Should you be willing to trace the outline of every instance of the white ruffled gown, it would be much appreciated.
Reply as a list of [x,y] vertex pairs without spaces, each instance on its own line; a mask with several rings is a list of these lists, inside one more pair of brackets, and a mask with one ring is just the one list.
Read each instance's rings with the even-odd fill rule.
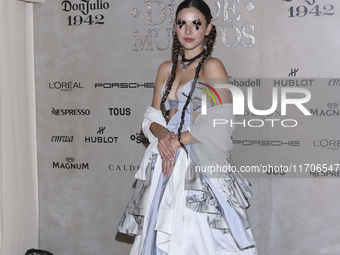
[[137,183],[134,195],[126,209],[118,227],[118,231],[136,236],[130,255],[232,255],[241,254],[246,255],[257,254],[252,234],[249,225],[246,210],[248,203],[245,197],[250,197],[249,182],[239,174],[224,175],[220,178],[212,178],[204,174],[194,172],[195,163],[202,161],[227,165],[231,163],[228,151],[232,146],[231,135],[232,129],[222,130],[221,134],[216,130],[207,135],[210,130],[206,123],[215,116],[232,118],[232,108],[230,104],[210,108],[206,116],[200,115],[192,126],[190,111],[195,110],[200,100],[200,93],[195,91],[187,111],[183,131],[189,130],[192,135],[206,145],[211,147],[211,143],[217,143],[216,148],[223,146],[223,158],[212,156],[216,154],[201,149],[199,143],[197,148],[186,146],[191,156],[187,156],[186,152],[180,148],[176,159],[174,170],[169,178],[163,178],[161,168],[161,160],[157,147],[157,138],[154,137],[149,128],[152,122],[156,122],[177,133],[180,122],[182,109],[185,103],[190,90],[191,81],[183,87],[178,99],[179,103],[178,111],[171,119],[167,126],[160,111],[150,107],[146,109],[142,126],[144,134],[148,137],[150,144],[146,151],[139,170],[136,175]]

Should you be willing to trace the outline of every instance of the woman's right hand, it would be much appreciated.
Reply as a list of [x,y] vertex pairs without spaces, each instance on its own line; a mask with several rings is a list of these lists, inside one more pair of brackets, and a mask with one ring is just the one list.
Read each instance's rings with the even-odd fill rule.
[[175,152],[174,157],[170,159],[166,158],[167,157],[162,157],[162,172],[164,177],[170,176],[168,175],[171,174],[174,168],[175,161],[174,160],[180,146],[180,144],[178,141],[178,137],[174,135],[173,131],[168,133],[171,135],[170,146],[171,150]]
[[174,161],[176,154],[171,145],[170,140],[175,138],[175,136],[174,132],[171,132],[165,129],[165,130],[160,131],[157,135],[158,141],[158,149],[160,153],[162,159],[170,161]]

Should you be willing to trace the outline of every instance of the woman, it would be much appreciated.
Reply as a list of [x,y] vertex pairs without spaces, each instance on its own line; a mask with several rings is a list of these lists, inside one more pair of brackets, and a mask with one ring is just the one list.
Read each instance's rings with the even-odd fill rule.
[[[229,173],[216,176],[196,171],[198,166],[207,166],[211,163],[222,166],[230,166],[229,151],[232,146],[231,134],[232,128],[227,125],[221,125],[213,129],[212,120],[215,118],[232,119],[231,93],[224,89],[210,89],[218,94],[221,104],[208,109],[208,115],[200,114],[201,89],[212,88],[208,85],[197,81],[219,78],[228,83],[228,76],[221,61],[210,56],[216,36],[216,28],[211,23],[211,12],[206,3],[200,0],[185,0],[178,6],[174,26],[172,61],[164,62],[159,68],[157,76],[152,105],[146,109],[142,125],[143,131],[150,141],[139,170],[136,175],[137,183],[135,193],[128,206],[117,230],[126,234],[137,235],[130,254],[157,255],[173,255],[252,254],[256,254],[255,244],[249,226],[245,209],[248,205],[245,195],[249,197],[251,194],[248,188],[249,184],[246,179],[236,173]],[[184,47],[184,54],[179,61],[180,46]],[[207,38],[206,49],[202,46]]]

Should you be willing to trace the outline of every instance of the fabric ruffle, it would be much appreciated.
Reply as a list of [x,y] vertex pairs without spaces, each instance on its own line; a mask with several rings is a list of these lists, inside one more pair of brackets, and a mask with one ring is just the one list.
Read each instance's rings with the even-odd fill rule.
[[145,169],[144,174],[147,178],[144,180],[137,179],[134,193],[132,198],[129,202],[124,212],[117,229],[120,232],[130,235],[140,235],[142,232],[147,200],[152,177],[154,170],[155,163],[157,158],[157,154],[152,154],[150,161]]
[[[186,174],[185,189],[189,190],[186,200],[186,206],[194,211],[202,213],[207,213],[207,220],[211,228],[220,229],[223,233],[230,232],[229,227],[223,217],[223,212],[219,202],[209,185],[200,171],[196,171],[196,163],[191,163],[188,168]],[[248,180],[238,173],[229,172],[224,175],[229,177],[221,178],[210,178],[210,180],[220,192],[230,205],[231,207],[235,209],[242,219],[246,228],[250,227],[246,209],[249,205],[247,199],[251,197],[252,194],[249,188],[251,185]],[[228,158],[226,164],[233,164]]]

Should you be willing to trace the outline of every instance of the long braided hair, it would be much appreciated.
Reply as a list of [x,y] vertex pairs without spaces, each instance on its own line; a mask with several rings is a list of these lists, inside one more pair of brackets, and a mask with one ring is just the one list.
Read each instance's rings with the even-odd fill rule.
[[[207,35],[208,39],[206,47],[206,51],[199,63],[196,69],[195,76],[193,81],[191,85],[191,89],[184,106],[182,112],[181,117],[181,121],[180,125],[178,129],[178,140],[182,148],[187,152],[187,151],[184,145],[181,141],[181,133],[184,123],[185,113],[187,108],[189,104],[195,88],[202,66],[204,62],[212,52],[214,43],[216,38],[216,27],[212,24],[212,28],[208,36]],[[176,73],[180,48],[180,43],[175,32],[173,36],[172,57],[172,66],[171,77],[169,80],[161,101],[160,108],[164,117],[167,122],[169,121],[169,111],[166,111],[165,106],[165,102],[171,90],[174,81],[176,77]],[[212,17],[210,9],[204,1],[200,0],[184,0],[178,7],[176,13],[176,19],[178,14],[182,9],[186,8],[193,7],[200,11],[205,17],[207,22],[207,25],[210,24]]]

